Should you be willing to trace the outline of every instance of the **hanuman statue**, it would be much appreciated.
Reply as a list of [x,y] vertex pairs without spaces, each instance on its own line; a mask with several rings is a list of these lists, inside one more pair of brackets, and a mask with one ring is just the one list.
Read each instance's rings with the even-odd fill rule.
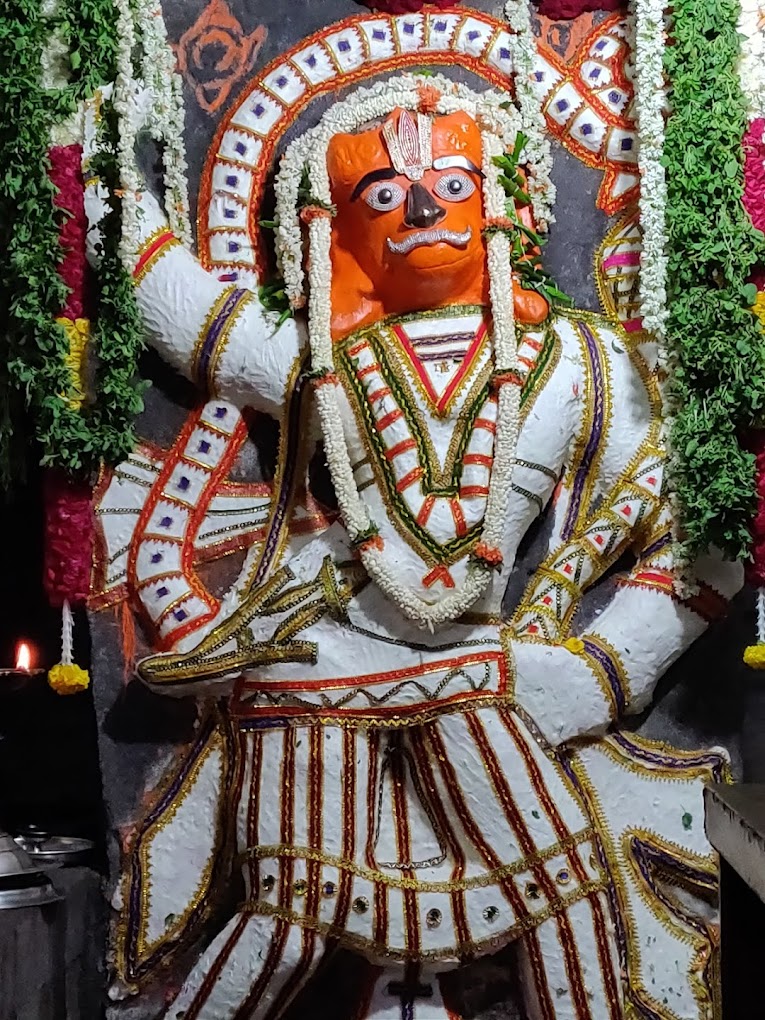
[[[243,870],[246,900],[199,958],[167,1013],[168,1020],[278,1020],[312,976],[328,948],[341,943],[375,965],[358,1017],[446,1019],[457,1015],[440,985],[439,974],[512,942],[517,954],[524,1008],[530,1020],[617,1020],[623,1016],[630,972],[610,895],[616,863],[586,774],[601,746],[614,751],[595,785],[630,800],[638,772],[671,768],[658,750],[624,766],[627,743],[603,735],[626,714],[646,708],[659,677],[706,627],[712,606],[730,597],[741,584],[739,568],[708,558],[696,563],[693,597],[675,591],[655,357],[649,342],[600,315],[560,307],[523,272],[526,261],[537,266],[536,232],[546,213],[533,148],[506,93],[473,91],[444,77],[403,74],[349,94],[288,146],[277,175],[277,252],[295,315],[278,323],[253,290],[214,277],[175,239],[151,193],[142,197],[135,291],[154,347],[168,363],[211,394],[164,486],[134,555],[134,579],[155,622],[182,623],[195,604],[174,591],[185,524],[246,407],[282,420],[279,478],[303,465],[321,443],[337,503],[307,537],[276,527],[250,550],[239,578],[205,626],[160,639],[159,650],[138,664],[139,677],[156,692],[207,699],[225,695],[237,767],[228,770],[229,844]],[[186,798],[197,799],[196,827],[223,788],[189,778]],[[186,823],[174,846],[181,871],[196,837]],[[508,152],[518,168],[508,206]],[[599,592],[595,612],[585,592]]]

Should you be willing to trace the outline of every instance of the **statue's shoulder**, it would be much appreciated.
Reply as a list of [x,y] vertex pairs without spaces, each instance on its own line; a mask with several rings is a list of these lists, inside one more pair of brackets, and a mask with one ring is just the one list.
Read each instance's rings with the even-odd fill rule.
[[573,360],[580,362],[588,376],[593,376],[595,384],[619,390],[638,388],[645,391],[650,400],[654,399],[655,379],[650,367],[655,360],[655,349],[643,331],[628,333],[619,321],[601,314],[576,308],[557,309],[551,316],[551,326],[561,345],[562,350]]

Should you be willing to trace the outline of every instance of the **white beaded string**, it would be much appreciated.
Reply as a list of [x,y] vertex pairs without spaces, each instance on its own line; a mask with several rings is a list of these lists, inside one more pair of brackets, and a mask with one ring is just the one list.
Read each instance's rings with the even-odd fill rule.
[[757,591],[757,619],[756,624],[758,644],[765,644],[765,587],[759,587]]
[[74,622],[73,615],[68,600],[64,600],[62,611],[62,647],[61,662],[65,665],[71,665],[73,662],[73,636]]

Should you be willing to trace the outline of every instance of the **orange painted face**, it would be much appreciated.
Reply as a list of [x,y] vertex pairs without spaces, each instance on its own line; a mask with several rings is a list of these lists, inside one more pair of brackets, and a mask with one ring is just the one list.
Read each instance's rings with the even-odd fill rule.
[[355,134],[334,136],[328,149],[328,168],[337,215],[333,221],[333,309],[336,335],[375,316],[434,308],[450,303],[483,302],[486,294],[486,261],[482,233],[483,214],[480,130],[465,112],[436,117],[432,122],[432,167],[419,174],[415,168],[419,157],[425,163],[417,129],[417,116],[395,111],[385,125]]

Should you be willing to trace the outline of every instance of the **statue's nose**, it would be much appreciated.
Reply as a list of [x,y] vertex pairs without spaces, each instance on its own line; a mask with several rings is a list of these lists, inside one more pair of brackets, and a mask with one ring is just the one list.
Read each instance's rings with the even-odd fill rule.
[[428,228],[433,226],[444,218],[446,211],[420,183],[413,183],[409,189],[407,196],[404,220],[404,224],[409,227]]

